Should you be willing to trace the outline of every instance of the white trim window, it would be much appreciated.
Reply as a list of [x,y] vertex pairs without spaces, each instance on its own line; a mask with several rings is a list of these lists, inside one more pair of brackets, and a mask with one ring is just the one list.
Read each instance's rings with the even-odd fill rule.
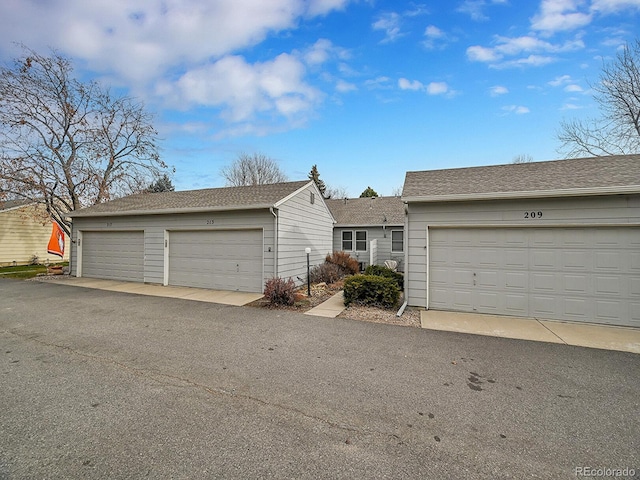
[[404,231],[402,230],[391,230],[391,249],[392,253],[401,253],[405,250],[403,249]]
[[342,250],[345,251],[352,251],[353,249],[353,232],[351,231],[342,231]]
[[360,231],[355,231],[355,250],[358,251],[367,251],[367,232],[366,230],[362,230]]

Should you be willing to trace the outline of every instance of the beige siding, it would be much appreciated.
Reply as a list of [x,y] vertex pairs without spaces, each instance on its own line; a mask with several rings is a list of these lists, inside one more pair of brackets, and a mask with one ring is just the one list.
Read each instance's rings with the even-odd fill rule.
[[[370,253],[370,242],[375,239],[377,240],[378,250],[378,264],[383,265],[385,260],[394,260],[398,262],[398,269],[402,271],[404,267],[404,252],[391,252],[391,232],[397,230],[403,230],[404,226],[388,226],[385,231],[380,227],[335,227],[333,237],[333,250],[338,251],[342,250],[342,231],[350,231],[354,232],[353,250],[349,251],[350,255],[359,261],[364,263],[365,268],[369,265]],[[360,231],[367,230],[367,252],[355,251],[355,231]]]
[[[11,265],[14,261],[18,264],[28,264],[34,255],[38,257],[39,263],[54,263],[62,260],[59,256],[47,253],[47,247],[52,231],[51,222],[46,220],[46,214],[43,215],[43,210],[41,206],[37,207],[31,205],[0,212],[0,265]],[[66,236],[64,261],[69,259],[69,242]]]
[[[73,239],[77,241],[78,231],[111,231],[144,230],[145,255],[144,262],[144,281],[148,283],[155,283],[162,284],[164,280],[164,230],[172,231],[181,230],[214,230],[260,228],[264,229],[264,281],[274,276],[274,224],[273,217],[268,210],[252,210],[254,211],[219,212],[188,214],[134,216],[83,218],[74,219],[73,232]],[[74,243],[72,251],[72,274],[76,275],[77,257],[78,246]]]
[[[332,241],[333,219],[323,199],[314,184],[308,186],[281,204],[278,209],[278,266],[277,275],[282,278],[291,278],[299,284],[306,280],[306,259],[305,248],[311,247],[310,262],[312,266],[322,263],[327,254],[332,251]],[[310,198],[311,193],[315,195],[314,204],[311,203]]]
[[610,225],[640,225],[640,195],[619,195],[615,196],[574,197],[570,198],[492,201],[432,203],[410,203],[408,207],[407,234],[406,242],[408,253],[406,270],[407,274],[407,292],[409,305],[426,307],[427,293],[427,227],[465,226],[488,227],[560,227]]

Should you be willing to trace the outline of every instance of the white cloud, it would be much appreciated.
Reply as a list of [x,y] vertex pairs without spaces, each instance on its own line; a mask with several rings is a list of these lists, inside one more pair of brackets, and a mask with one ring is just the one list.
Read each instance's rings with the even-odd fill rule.
[[[546,55],[540,55],[540,53],[559,53],[577,50],[585,47],[582,40],[578,39],[567,41],[562,44],[555,44],[530,35],[529,36],[513,37],[494,36],[494,41],[496,45],[492,47],[474,46],[468,47],[466,52],[469,60],[492,64],[496,68],[504,68],[522,66],[538,66],[550,63],[556,58]],[[506,60],[506,57],[514,57],[521,56],[521,58]]]
[[507,114],[512,113],[520,115],[522,114],[526,114],[530,112],[529,108],[525,107],[526,106],[512,105],[509,105],[502,107],[502,110],[507,113]]
[[372,27],[375,30],[381,30],[385,32],[385,38],[382,43],[394,41],[402,35],[400,27],[401,16],[397,13],[391,12],[382,14],[373,24]]
[[467,48],[467,57],[472,61],[484,62],[488,63],[497,61],[503,58],[503,56],[497,53],[495,49],[479,46],[472,46]]
[[509,91],[506,87],[498,85],[490,88],[489,92],[492,97],[503,95],[509,93]]
[[415,91],[420,90],[424,90],[424,86],[421,82],[416,80],[412,81],[409,80],[405,78],[400,78],[398,81],[398,85],[401,90],[411,90]]
[[485,13],[485,9],[492,4],[501,5],[508,4],[507,0],[464,0],[460,6],[455,10],[461,13],[467,14],[475,21],[485,21],[490,19]]
[[405,78],[400,78],[398,81],[398,87],[402,90],[423,91],[430,95],[439,95],[448,94],[452,95],[456,92],[451,91],[448,86],[446,82],[431,82],[426,85],[421,82],[417,80],[409,80]]
[[432,39],[436,39],[444,37],[445,35],[443,31],[437,27],[433,25],[430,25],[426,27],[424,34],[427,37]]
[[427,85],[426,90],[429,95],[437,95],[446,94],[449,90],[449,89],[448,85],[444,82],[432,82]]
[[391,78],[385,76],[381,76],[365,81],[364,85],[368,88],[372,90],[380,90],[380,89],[384,90],[392,88]]
[[321,65],[332,59],[345,59],[349,58],[349,52],[345,49],[335,46],[329,39],[320,39],[303,53],[303,57],[306,63],[311,66],[316,66]]
[[261,113],[275,113],[287,117],[303,115],[313,108],[322,97],[321,93],[304,82],[305,67],[296,57],[286,54],[281,54],[272,61],[250,65],[241,56],[227,56],[212,64],[191,70],[183,75],[174,83],[165,82],[161,84],[159,93],[163,94],[177,107],[184,108],[195,105],[222,108],[222,118],[231,122],[245,122],[253,119]]
[[625,9],[634,9],[632,8],[640,9],[640,0],[593,0],[591,8],[594,11],[605,13],[615,13]]
[[583,92],[584,90],[579,85],[575,84],[569,84],[571,85],[567,85],[564,89],[564,91],[569,92]]
[[336,84],[336,90],[341,93],[348,93],[346,92],[356,91],[357,89],[356,85],[350,83],[343,80],[338,80]]
[[556,87],[560,86],[565,85],[572,82],[573,81],[571,77],[572,76],[567,75],[557,76],[554,80],[548,82],[549,85]]
[[[128,81],[145,82],[157,77],[169,68],[177,65],[197,63],[224,56],[239,49],[257,44],[270,33],[295,27],[297,19],[306,15],[326,13],[328,5],[322,2],[310,4],[301,0],[221,0],[214,2],[203,0],[132,3],[127,0],[114,0],[98,2],[88,2],[84,0],[52,0],[45,2],[23,2],[13,8],[0,7],[0,15],[3,19],[0,37],[4,42],[20,41],[36,49],[43,49],[50,45],[71,56],[87,61],[89,68],[112,73]],[[345,2],[334,2],[341,5]]]
[[543,0],[540,6],[540,11],[531,19],[531,27],[535,30],[541,31],[550,34],[560,31],[574,30],[589,24],[592,20],[592,14],[587,11],[580,11],[580,8],[585,6],[584,0]]

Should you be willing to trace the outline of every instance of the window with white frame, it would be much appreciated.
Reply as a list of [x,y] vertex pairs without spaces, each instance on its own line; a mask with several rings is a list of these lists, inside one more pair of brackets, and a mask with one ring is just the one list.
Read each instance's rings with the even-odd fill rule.
[[356,231],[355,233],[355,237],[356,241],[355,242],[356,246],[355,250],[358,251],[367,251],[367,231]]
[[345,251],[352,251],[353,249],[353,232],[351,231],[343,231],[342,234],[342,250]]
[[395,253],[399,253],[403,252],[403,230],[393,230],[391,233],[391,250]]

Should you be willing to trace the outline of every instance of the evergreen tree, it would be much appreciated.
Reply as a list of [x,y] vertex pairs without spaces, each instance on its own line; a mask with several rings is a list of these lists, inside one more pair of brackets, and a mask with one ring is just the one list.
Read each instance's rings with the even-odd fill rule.
[[323,180],[319,179],[320,175],[317,168],[317,165],[314,164],[308,176],[309,179],[313,180],[323,197],[327,198],[326,195],[326,186]]
[[375,190],[374,190],[369,186],[361,193],[360,198],[369,197],[377,197],[379,196]]
[[172,183],[170,178],[166,174],[161,177],[156,180],[156,181],[149,185],[145,192],[150,193],[154,193],[171,191],[175,191],[175,188]]

